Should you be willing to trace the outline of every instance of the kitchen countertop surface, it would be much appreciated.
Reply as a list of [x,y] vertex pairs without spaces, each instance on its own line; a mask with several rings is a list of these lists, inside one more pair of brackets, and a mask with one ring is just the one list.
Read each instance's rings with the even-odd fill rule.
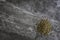
[[[3,40],[60,40],[60,4],[59,6],[60,1],[58,0],[2,0],[4,1],[1,0],[0,3],[0,39]],[[47,17],[51,23],[52,27],[51,25],[52,29],[52,30],[48,36],[44,36],[43,34],[42,38],[40,34],[36,32],[36,26],[37,28],[36,24],[38,21],[39,20],[44,17]],[[38,37],[35,39],[35,38],[37,35]]]

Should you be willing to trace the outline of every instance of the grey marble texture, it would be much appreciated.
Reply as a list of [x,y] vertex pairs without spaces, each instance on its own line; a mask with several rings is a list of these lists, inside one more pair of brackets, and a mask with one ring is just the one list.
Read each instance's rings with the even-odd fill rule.
[[[0,33],[1,31],[1,36],[3,36],[1,40],[19,40],[19,39],[22,40],[60,40],[60,7],[57,6],[59,5],[57,1],[59,0],[6,0],[4,1],[0,1],[0,31],[1,29]],[[43,35],[42,38],[40,34],[36,32],[36,25],[35,25],[38,21],[39,20],[44,17],[41,16],[47,17],[50,21],[52,25],[52,30],[48,36],[48,37]],[[16,35],[18,37],[15,39]],[[38,37],[35,39],[35,38],[37,35]],[[10,36],[11,34],[12,36],[13,37]],[[6,35],[6,39],[5,37]]]

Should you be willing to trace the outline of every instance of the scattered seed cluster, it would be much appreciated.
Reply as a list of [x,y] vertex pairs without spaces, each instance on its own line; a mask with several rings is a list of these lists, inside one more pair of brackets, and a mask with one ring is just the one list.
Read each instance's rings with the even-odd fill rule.
[[47,20],[49,19],[41,19],[37,25],[37,32],[39,32],[39,33],[44,35],[48,35],[48,34],[51,30],[51,23]]

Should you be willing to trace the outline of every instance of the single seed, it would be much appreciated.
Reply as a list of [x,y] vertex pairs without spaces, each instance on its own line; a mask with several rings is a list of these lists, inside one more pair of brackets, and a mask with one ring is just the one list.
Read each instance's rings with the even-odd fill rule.
[[48,35],[48,34],[51,30],[51,24],[48,19],[41,19],[37,25],[37,32],[44,35]]

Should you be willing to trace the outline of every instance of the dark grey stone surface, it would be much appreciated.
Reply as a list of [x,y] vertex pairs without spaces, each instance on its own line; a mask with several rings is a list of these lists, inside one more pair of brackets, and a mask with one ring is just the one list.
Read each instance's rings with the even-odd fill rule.
[[[60,35],[60,20],[59,15],[60,17],[60,11],[59,13],[60,10],[58,6],[57,8],[58,3],[57,5],[57,0],[8,0],[4,1],[0,1],[0,30],[2,31],[0,31],[2,38],[1,36],[1,40],[20,40],[18,39],[23,40],[60,40],[60,37],[59,39]],[[38,32],[36,32],[36,28],[35,24],[37,23],[39,19],[44,18],[41,16],[47,17],[50,21],[52,25],[52,30],[48,36],[47,38],[46,36],[40,37],[42,36],[38,33],[39,34],[35,34]],[[38,37],[35,39],[35,38],[37,35]],[[5,31],[7,32],[4,32]]]
[[27,39],[32,40],[34,40],[30,38],[25,36],[19,35],[16,33],[14,33],[10,32],[10,33],[4,30],[0,30],[0,40],[29,40]]

